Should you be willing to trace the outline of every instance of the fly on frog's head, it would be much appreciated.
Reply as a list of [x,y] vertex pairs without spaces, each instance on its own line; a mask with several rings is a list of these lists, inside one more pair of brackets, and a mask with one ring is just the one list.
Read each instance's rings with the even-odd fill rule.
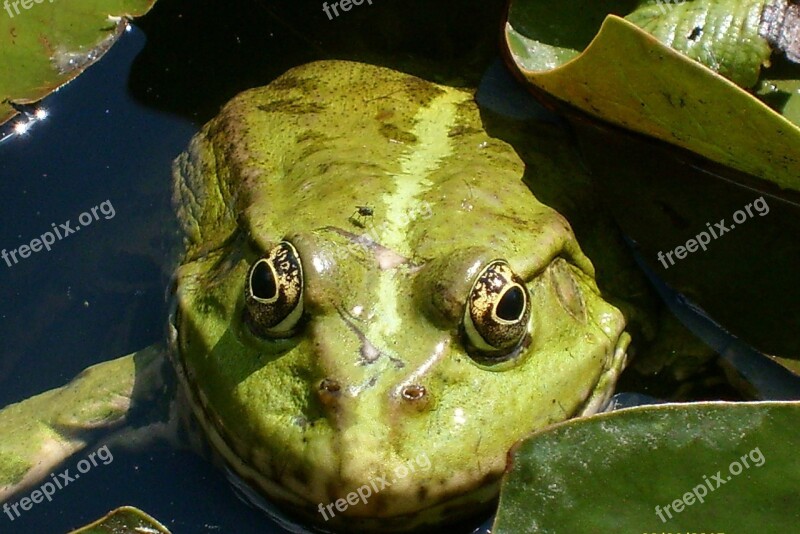
[[373,208],[365,205],[358,205],[352,215],[348,219],[353,225],[363,229],[365,226],[366,220],[370,218],[375,214]]

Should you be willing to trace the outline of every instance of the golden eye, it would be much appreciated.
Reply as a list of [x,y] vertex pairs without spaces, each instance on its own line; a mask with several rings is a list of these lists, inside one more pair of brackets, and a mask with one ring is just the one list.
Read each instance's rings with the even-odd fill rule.
[[249,268],[245,290],[245,320],[253,333],[260,337],[281,338],[293,336],[303,314],[303,272],[300,257],[294,246],[287,241],[282,241]]
[[529,294],[523,282],[512,270],[509,264],[503,260],[495,260],[486,266],[478,276],[467,299],[463,324],[468,344],[475,349],[492,359],[503,359],[514,351],[526,337],[531,314]]

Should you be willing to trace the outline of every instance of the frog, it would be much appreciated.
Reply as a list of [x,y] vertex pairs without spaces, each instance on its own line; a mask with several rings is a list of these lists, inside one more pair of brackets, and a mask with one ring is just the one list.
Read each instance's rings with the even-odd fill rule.
[[[184,251],[175,272],[166,347],[154,346],[89,368],[70,383],[0,410],[0,500],[31,486],[101,435],[132,442],[125,424],[131,414],[173,395],[169,419],[137,431],[136,437],[174,435],[176,426],[194,426],[226,469],[292,521],[326,530],[367,532],[423,530],[487,512],[496,500],[509,449],[518,441],[550,425],[603,410],[630,355],[632,308],[597,284],[605,276],[623,288],[630,279],[625,268],[600,276],[563,213],[596,213],[573,203],[590,195],[543,203],[531,183],[577,183],[586,176],[570,147],[547,126],[514,145],[503,138],[504,121],[491,119],[475,102],[473,90],[433,82],[385,67],[342,60],[325,60],[295,67],[265,86],[237,94],[193,139],[174,164],[174,205],[184,237]],[[597,249],[615,255],[619,243],[600,234]],[[354,211],[369,209],[369,216],[353,220]]]

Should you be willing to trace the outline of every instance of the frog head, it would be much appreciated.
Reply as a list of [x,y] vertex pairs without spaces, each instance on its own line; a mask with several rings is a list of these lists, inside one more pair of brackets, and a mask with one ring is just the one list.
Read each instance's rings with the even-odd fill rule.
[[599,295],[591,262],[584,256],[565,218],[537,200],[522,180],[526,165],[509,144],[487,134],[471,93],[375,66],[331,60],[294,68],[267,86],[238,95],[194,139],[175,164],[175,200],[186,237],[186,254],[177,272],[177,310],[173,325],[174,359],[196,413],[211,442],[237,474],[268,497],[331,528],[341,524],[357,530],[403,530],[480,510],[496,496],[508,449],[522,437],[556,422],[599,409],[623,366],[628,339],[622,314]]

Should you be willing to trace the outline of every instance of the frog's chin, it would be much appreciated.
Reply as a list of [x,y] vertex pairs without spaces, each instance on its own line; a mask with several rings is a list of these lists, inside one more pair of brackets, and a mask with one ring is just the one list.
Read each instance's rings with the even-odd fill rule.
[[317,503],[308,499],[308,493],[304,494],[278,483],[260,472],[243,459],[209,416],[206,410],[207,403],[202,392],[189,381],[184,363],[177,352],[177,332],[172,321],[170,327],[170,354],[182,394],[186,396],[195,419],[200,425],[214,452],[223,460],[228,476],[241,498],[264,511],[286,530],[299,533],[312,531],[321,532],[426,532],[445,524],[463,523],[471,525],[494,509],[499,491],[501,473],[483,480],[483,484],[472,490],[403,514],[364,516],[339,514],[335,506],[324,515],[319,511],[331,503]]
[[[308,500],[307,496],[286,487],[265,476],[241,458],[202,411],[198,404],[192,403],[194,412],[214,450],[224,461],[226,473],[240,497],[265,512],[281,526],[290,532],[302,533],[309,532],[427,532],[445,525],[459,523],[475,525],[495,508],[500,482],[499,475],[474,490],[402,515],[379,515],[373,516],[341,515],[333,502],[318,503]],[[195,393],[187,389],[189,395]]]
[[[325,503],[312,503],[304,500],[301,504],[283,501],[267,493],[258,491],[254,482],[244,479],[227,464],[225,471],[238,496],[249,504],[263,511],[288,532],[303,534],[313,532],[364,532],[368,533],[387,532],[440,532],[443,525],[457,526],[456,531],[472,532],[479,523],[490,516],[490,512],[496,508],[499,481],[470,494],[462,496],[410,514],[388,517],[330,516],[330,511],[325,510]],[[337,513],[336,508],[332,507],[333,514]]]
[[[495,508],[500,484],[499,476],[474,490],[404,515],[369,517],[337,514],[335,507],[323,514],[326,505],[331,503],[317,503],[265,476],[242,459],[209,419],[203,408],[203,400],[195,397],[202,394],[188,384],[181,364],[176,366],[185,393],[191,397],[191,406],[213,448],[224,461],[228,477],[240,497],[250,504],[262,510],[284,529],[294,533],[321,532],[425,532],[437,530],[443,525],[458,523],[476,525]],[[576,415],[587,416],[605,409],[619,375],[625,366],[630,337],[624,332],[618,340],[614,352],[591,394]]]
[[[333,503],[317,503],[267,477],[244,461],[202,411],[198,404],[192,403],[194,412],[214,450],[224,462],[227,475],[240,497],[250,504],[262,510],[287,531],[296,533],[317,532],[426,532],[457,523],[474,526],[495,508],[500,482],[499,475],[474,490],[402,515],[371,516],[341,515]],[[191,389],[186,389],[189,395],[195,394]]]

